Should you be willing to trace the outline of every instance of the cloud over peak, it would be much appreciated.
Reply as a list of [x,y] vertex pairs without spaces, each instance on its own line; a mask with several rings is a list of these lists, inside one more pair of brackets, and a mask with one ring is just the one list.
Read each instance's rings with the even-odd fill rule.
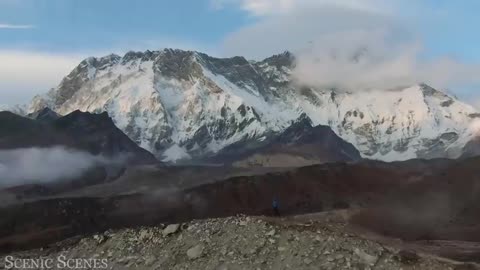
[[259,59],[287,50],[292,51],[297,57],[297,63],[293,75],[297,82],[308,86],[345,88],[349,90],[378,89],[389,89],[424,82],[438,88],[454,88],[465,85],[480,84],[480,64],[464,63],[453,58],[440,55],[426,57],[429,49],[425,47],[422,33],[417,29],[420,21],[412,20],[412,14],[422,11],[422,20],[428,20],[435,16],[433,12],[423,11],[421,2],[409,3],[393,0],[223,0],[224,4],[239,8],[258,18],[254,22],[230,34],[224,39],[223,50],[225,55],[243,55],[250,58]]
[[31,29],[36,27],[33,25],[26,25],[14,24],[10,24],[0,23],[0,29]]
[[218,8],[222,8],[230,5],[236,6],[249,13],[256,16],[263,16],[287,14],[296,10],[307,8],[315,7],[315,8],[328,6],[343,7],[358,10],[377,12],[382,13],[392,11],[398,0],[389,1],[381,0],[212,0],[213,5]]

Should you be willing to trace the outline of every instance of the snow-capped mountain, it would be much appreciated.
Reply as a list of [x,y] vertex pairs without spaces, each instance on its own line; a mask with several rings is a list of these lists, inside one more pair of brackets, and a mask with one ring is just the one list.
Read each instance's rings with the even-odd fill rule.
[[256,143],[256,147],[252,149],[248,149],[243,142],[236,150],[234,146],[230,146],[221,151],[216,155],[215,159],[224,163],[228,162],[230,152],[233,158],[231,165],[239,167],[302,167],[317,164],[343,162],[355,162],[361,160],[361,154],[353,145],[345,141],[336,135],[330,127],[319,125],[314,127],[311,121],[306,115],[302,115],[299,119],[282,132],[269,137],[261,143]]
[[214,58],[198,52],[167,49],[161,51],[129,52],[125,56],[111,55],[100,58],[89,58],[83,61],[54,89],[42,96],[35,97],[28,109],[29,114],[47,106],[64,115],[76,110],[95,112],[107,111],[118,127],[141,146],[153,152],[164,161],[200,158],[213,155],[228,146],[246,141],[262,141],[269,136],[284,131],[305,113],[315,125],[328,125],[342,138],[356,146],[364,157],[385,160],[403,160],[413,158],[456,157],[471,136],[468,132],[469,124],[479,115],[475,109],[451,96],[424,85],[416,85],[392,90],[344,91],[298,87],[292,82],[291,73],[294,66],[294,58],[289,52],[257,62],[238,57],[224,59]]
[[7,111],[12,112],[18,115],[24,116],[26,114],[27,106],[25,105],[10,105],[0,104],[0,111]]

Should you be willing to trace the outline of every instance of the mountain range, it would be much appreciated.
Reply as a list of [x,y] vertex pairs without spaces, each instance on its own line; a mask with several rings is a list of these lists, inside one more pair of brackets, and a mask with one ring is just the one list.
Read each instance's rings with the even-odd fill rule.
[[0,123],[2,123],[0,130],[0,150],[16,149],[21,148],[44,148],[58,146],[64,146],[76,150],[87,152],[93,155],[98,155],[108,158],[115,158],[121,155],[125,155],[126,161],[132,164],[152,164],[158,162],[152,154],[137,145],[132,141],[121,131],[116,127],[110,117],[106,113],[98,114],[92,114],[84,112],[75,111],[63,117],[46,108],[29,116],[32,118],[23,117],[10,112],[4,111],[0,112]]
[[[84,60],[51,91],[35,98],[27,107],[0,108],[0,252],[9,253],[15,250],[49,247],[60,251],[57,241],[85,235],[98,247],[111,248],[112,233],[121,228],[141,228],[134,243],[146,244],[155,234],[147,227],[170,224],[158,235],[161,243],[168,243],[166,236],[179,240],[190,228],[184,221],[240,215],[266,215],[265,219],[291,229],[293,223],[304,229],[327,228],[330,243],[332,225],[342,229],[342,234],[352,238],[352,234],[389,244],[378,250],[378,257],[391,261],[398,259],[383,256],[386,247],[402,248],[409,260],[401,265],[416,267],[410,259],[426,262],[415,254],[432,254],[460,261],[477,262],[480,254],[479,195],[478,187],[480,140],[476,133],[480,113],[455,97],[424,84],[379,90],[329,89],[302,86],[295,76],[296,58],[288,52],[259,61],[249,61],[241,57],[222,59],[196,52],[166,49],[161,51],[131,52],[122,57],[115,55]],[[83,166],[80,157],[63,164],[66,155],[47,163],[46,155],[34,155],[42,162],[30,168],[31,151],[49,151],[53,148],[80,152],[93,157],[93,165]],[[248,255],[257,256],[266,243],[276,252],[281,252],[275,229],[270,233],[261,232],[260,237],[273,236]],[[70,169],[81,166],[81,174],[50,176],[52,171]],[[272,201],[278,200],[282,217],[272,219]],[[98,157],[109,159],[127,157],[121,164],[98,161]],[[355,250],[343,251],[339,261],[359,252]],[[212,245],[206,245],[205,258],[215,253]],[[182,236],[164,235],[173,226]],[[209,220],[202,231],[216,232]],[[296,247],[300,238],[283,239]],[[301,256],[302,265],[314,263]],[[251,226],[241,220],[239,229]],[[122,249],[124,259],[132,250]],[[28,171],[27,177],[11,177]],[[177,164],[165,167],[163,162]],[[289,217],[307,213],[311,215]]]
[[424,84],[414,85],[392,89],[366,90],[349,90],[306,87],[294,79],[295,56],[288,52],[259,61],[250,61],[242,57],[224,58],[215,58],[199,52],[167,49],[159,51],[129,52],[122,57],[114,54],[99,58],[92,57],[84,60],[54,88],[44,95],[36,96],[28,107],[28,113],[33,113],[48,107],[63,116],[77,110],[95,113],[107,112],[115,124],[137,144],[153,153],[159,159],[166,162],[199,161],[214,159],[220,154],[240,145],[244,148],[254,147],[282,134],[293,125],[306,118],[313,127],[321,125],[330,127],[334,133],[355,146],[364,158],[390,161],[416,158],[461,157],[464,146],[476,135],[469,130],[472,124],[480,115],[473,107],[448,94]]

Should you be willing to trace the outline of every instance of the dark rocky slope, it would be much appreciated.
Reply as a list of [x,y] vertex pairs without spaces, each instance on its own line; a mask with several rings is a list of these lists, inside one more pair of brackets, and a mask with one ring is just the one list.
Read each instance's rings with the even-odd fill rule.
[[155,163],[158,162],[153,155],[129,139],[122,131],[117,128],[107,113],[98,114],[94,114],[77,111],[62,117],[47,108],[30,116],[36,119],[27,118],[5,111],[0,113],[0,149],[9,149],[39,147],[62,146],[69,148],[86,151],[94,155],[102,155],[106,157],[116,157],[119,155],[128,155],[130,161],[136,164]]
[[[38,119],[25,118],[9,112],[0,112],[0,150],[17,150],[3,153],[4,162],[8,163],[12,159],[10,155],[15,155],[20,163],[16,165],[9,164],[4,166],[17,166],[13,170],[30,170],[28,162],[22,160],[22,155],[28,155],[28,149],[33,148],[40,151],[49,149],[56,151],[54,155],[66,154],[73,150],[87,152],[95,156],[101,156],[101,158],[92,158],[97,163],[84,169],[81,175],[53,181],[49,179],[28,179],[24,182],[12,186],[13,180],[4,175],[0,175],[0,186],[4,189],[7,182],[9,188],[2,190],[2,205],[17,201],[32,200],[101,183],[112,181],[123,173],[126,165],[147,164],[157,164],[158,162],[153,155],[144,149],[139,147],[116,127],[106,113],[98,115],[76,111],[62,118],[50,110],[46,109],[38,113],[30,116]],[[58,168],[67,172],[70,168]],[[79,160],[78,164],[84,164],[84,160]]]
[[184,190],[172,188],[159,190],[153,185],[143,193],[102,197],[97,193],[96,198],[82,197],[58,197],[0,209],[0,214],[4,217],[0,223],[0,247],[4,250],[30,247],[34,245],[41,245],[78,234],[100,231],[110,228],[132,227],[146,225],[154,225],[164,222],[176,222],[200,218],[227,216],[240,213],[256,215],[261,214],[271,214],[271,202],[273,197],[279,198],[282,214],[294,214],[352,208],[376,206],[405,186],[432,173],[445,161],[440,160],[417,166],[376,162],[363,162],[356,164],[329,164],[306,167],[284,172],[271,173],[263,175],[241,176],[218,182],[190,188]]
[[282,132],[268,136],[262,141],[243,141],[228,147],[220,152],[213,158],[214,162],[230,163],[238,167],[298,167],[316,164],[342,162],[353,162],[361,160],[360,152],[351,144],[341,139],[329,126],[318,126],[314,127],[311,121],[306,115],[302,115],[298,120],[291,124],[291,126]]
[[463,153],[461,157],[462,158],[469,158],[473,157],[478,156],[480,155],[480,137],[475,137],[466,144],[463,148]]
[[121,130],[116,127],[111,119],[106,112],[99,114],[94,114],[77,111],[71,113],[52,122],[53,127],[57,130],[66,134],[74,140],[79,142],[84,150],[95,155],[101,154],[110,157],[115,157],[121,155],[128,155],[129,164],[137,164],[156,163],[157,161],[153,155],[146,150],[140,147],[126,136]]
[[78,144],[70,137],[66,134],[58,132],[51,126],[41,122],[28,118],[23,117],[7,111],[0,112],[0,149],[10,149],[36,147],[47,147],[57,145],[63,145],[69,147],[73,147]]

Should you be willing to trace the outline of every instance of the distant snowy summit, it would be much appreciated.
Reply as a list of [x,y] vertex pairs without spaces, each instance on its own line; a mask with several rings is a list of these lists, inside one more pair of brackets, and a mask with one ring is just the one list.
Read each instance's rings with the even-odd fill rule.
[[27,107],[26,105],[12,105],[0,104],[0,111],[8,111],[22,116],[26,115]]
[[293,81],[291,73],[295,66],[295,57],[288,52],[259,61],[249,61],[242,57],[219,59],[198,52],[167,49],[159,51],[129,52],[123,56],[111,55],[100,58],[89,58],[83,61],[54,89],[44,95],[35,97],[29,106],[28,114],[48,106],[63,116],[76,110],[91,112],[108,112],[117,126],[142,147],[152,152],[163,161],[200,160],[239,145],[254,145],[283,132],[303,117],[307,117],[313,126],[322,125],[330,126],[333,131],[360,151],[363,157],[389,161],[416,158],[457,157],[461,155],[461,150],[472,137],[469,126],[480,116],[474,108],[458,100],[454,97],[425,85],[417,85],[395,90],[357,91],[337,91],[333,89],[318,89],[297,86]]

